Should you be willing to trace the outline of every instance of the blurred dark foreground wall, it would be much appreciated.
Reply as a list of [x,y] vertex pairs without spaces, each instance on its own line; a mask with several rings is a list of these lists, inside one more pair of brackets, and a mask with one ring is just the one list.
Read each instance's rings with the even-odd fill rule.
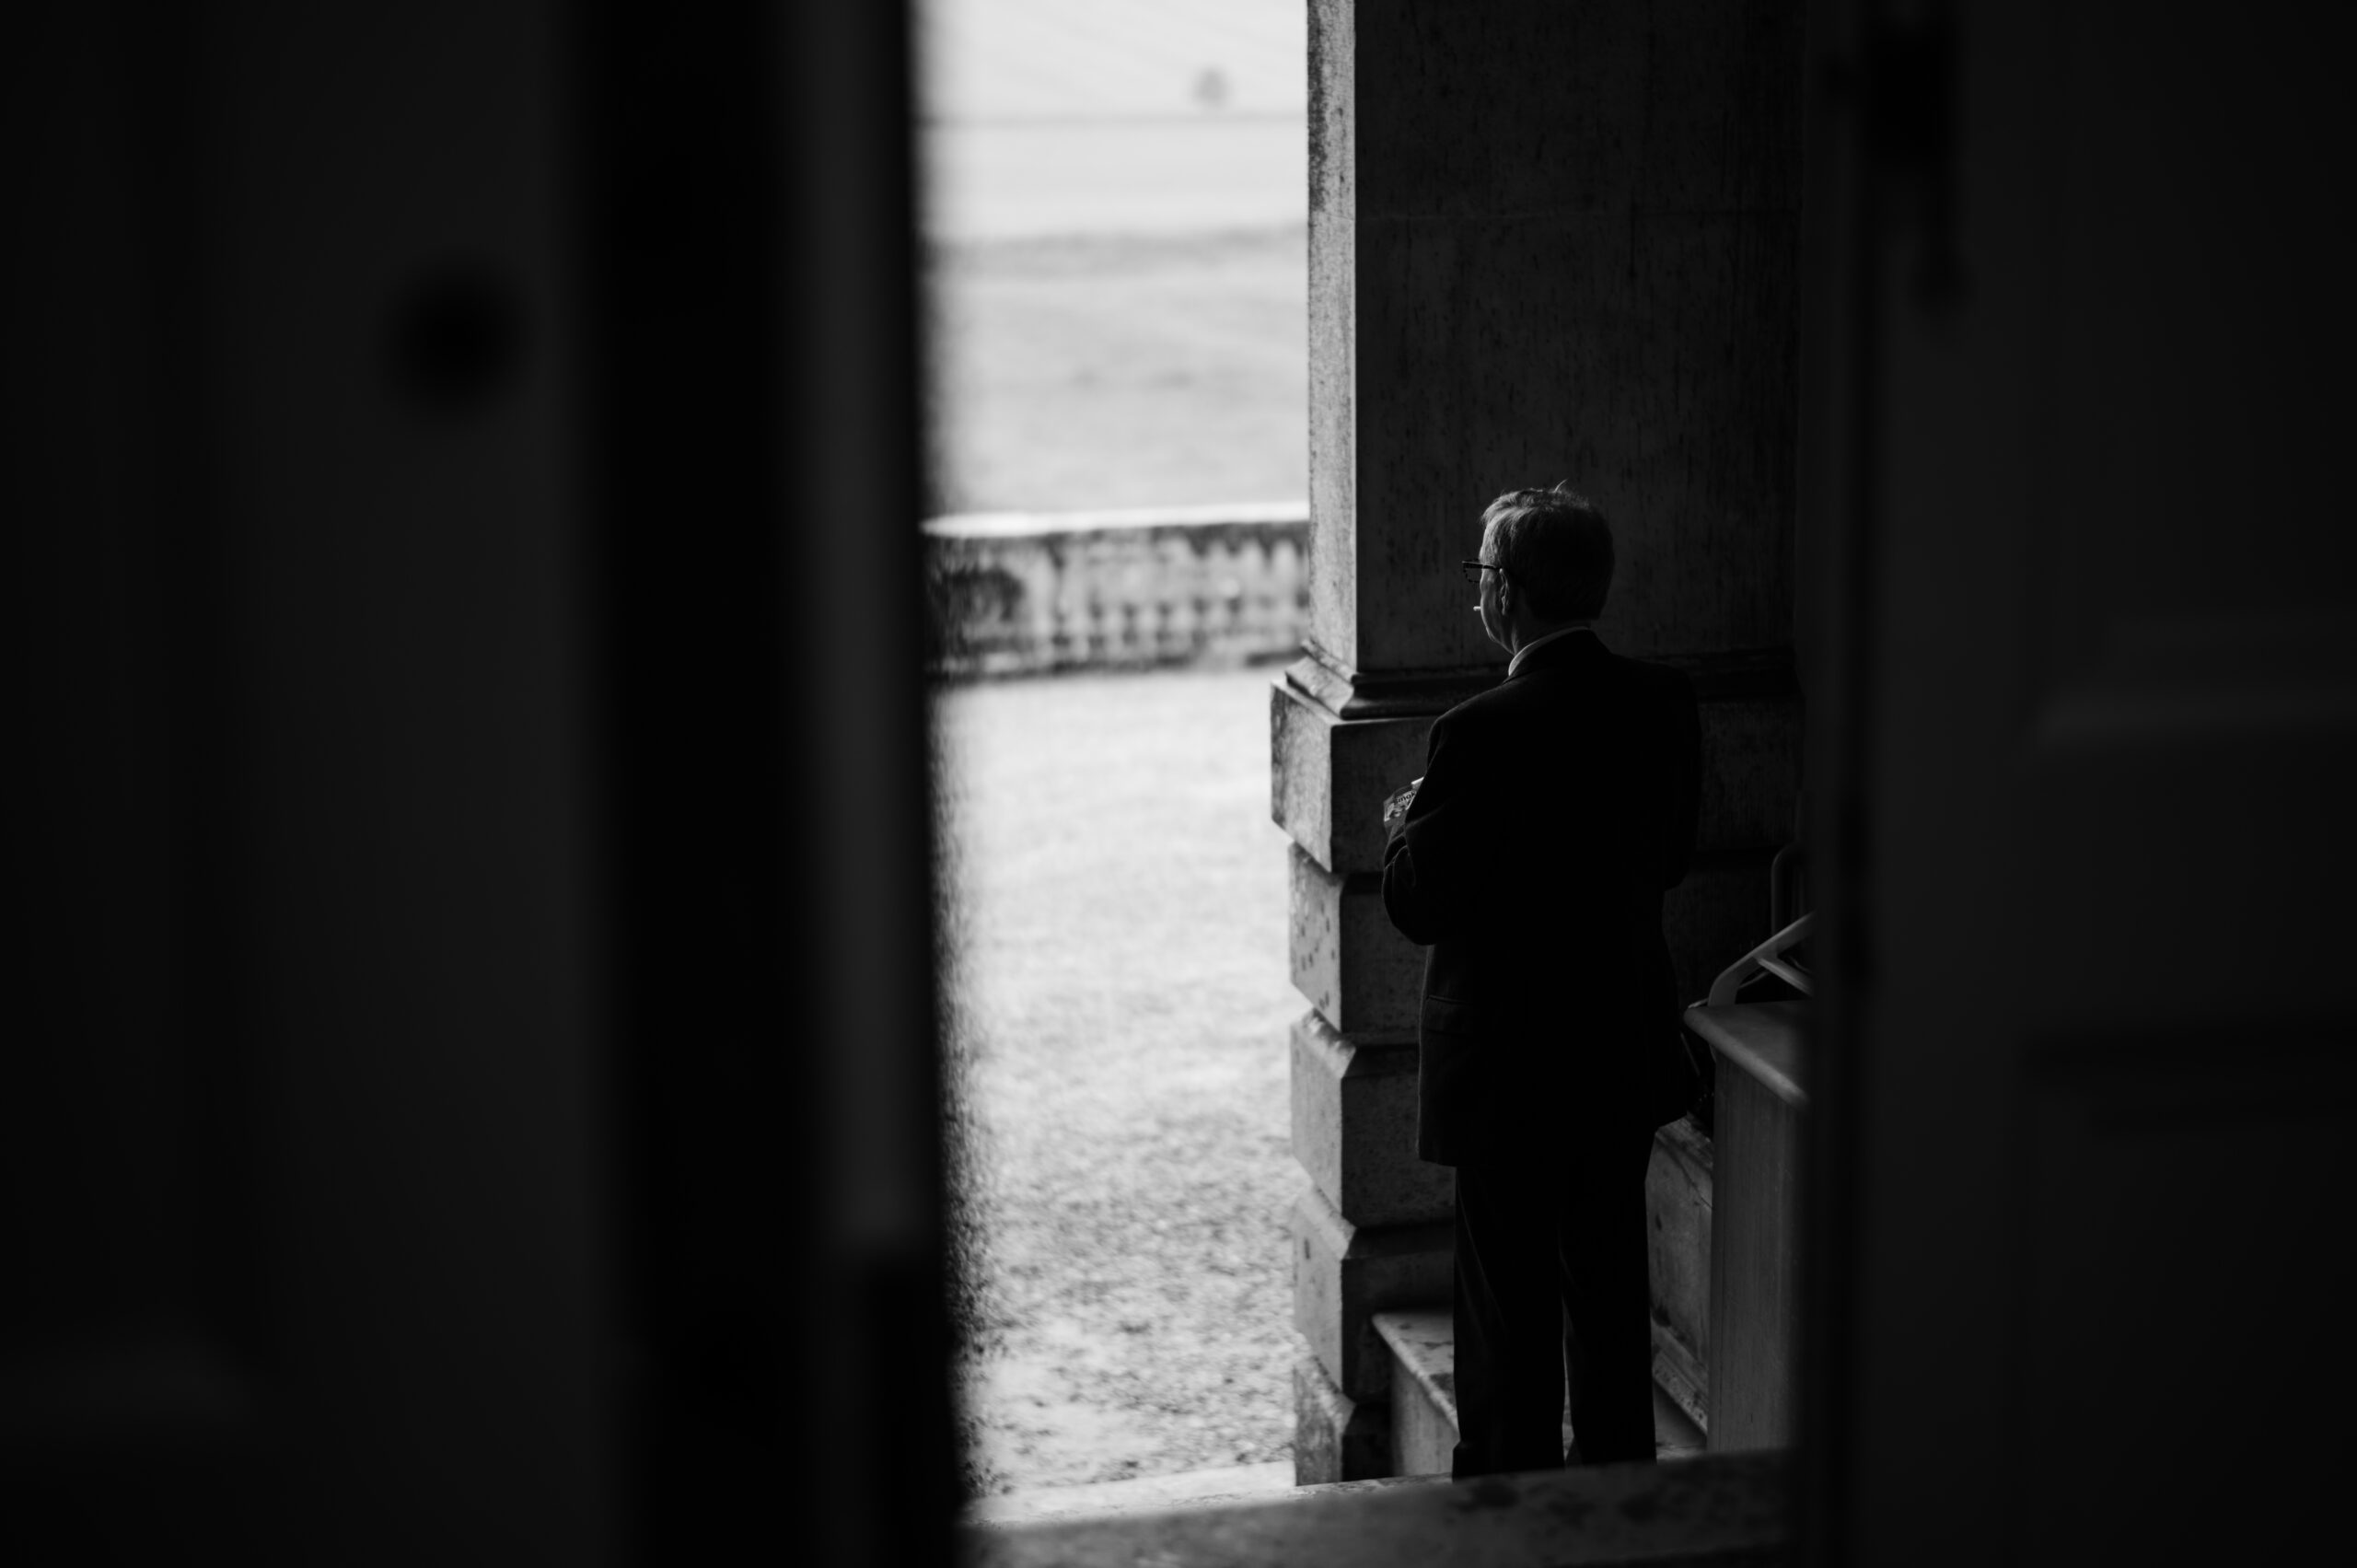
[[58,0],[13,7],[0,63],[0,321],[5,963],[0,992],[0,1561],[708,1562],[722,1540],[773,1560],[926,1562],[944,1556],[951,1472],[938,1280],[903,26],[896,6],[229,3],[200,7]]
[[[16,6],[0,60],[0,1561],[491,1562],[941,1562],[952,1501],[940,1281],[904,48],[896,7],[55,3]],[[2189,26],[2150,6],[1823,3],[1808,11],[1796,449],[1812,863],[1828,956],[1811,1092],[1794,1556],[1913,1563],[2280,1561],[2338,1538],[2353,1382],[2336,1336],[2357,1305],[2347,955],[2357,948],[2357,595],[2345,464],[2357,344],[2346,28],[2289,5]],[[1399,194],[1434,145],[1515,189],[1539,143],[1396,91],[1535,58],[1521,43],[1601,19],[1636,62],[1580,134],[1643,130],[1647,74],[1759,19],[1729,9],[1320,0],[1360,184],[1317,301],[1367,290],[1482,370],[1504,340],[1433,309],[1446,269],[1375,264],[1431,229]],[[1410,464],[1312,516],[1312,548],[1353,551],[1349,626],[1420,647],[1457,523],[1393,504],[1434,469]],[[1427,387],[1377,310],[1349,318],[1332,407],[1406,409]],[[1626,210],[1683,233],[1676,169],[1632,159]],[[1485,433],[1403,421],[1442,459],[1536,435],[1507,418]],[[1606,326],[1643,334],[1608,263],[1585,276]],[[1484,1493],[1434,1487],[1434,1516],[1473,1517]]]

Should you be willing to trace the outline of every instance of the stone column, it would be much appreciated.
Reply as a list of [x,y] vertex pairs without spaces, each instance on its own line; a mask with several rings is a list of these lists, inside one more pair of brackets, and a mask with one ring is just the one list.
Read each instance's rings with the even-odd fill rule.
[[1422,958],[1389,929],[1380,906],[1381,799],[1417,774],[1431,718],[1503,674],[1455,563],[1476,552],[1480,510],[1504,488],[1573,480],[1614,519],[1621,564],[1599,633],[1618,652],[1684,665],[1702,695],[1706,773],[1700,860],[1669,908],[1673,946],[1688,993],[1766,933],[1768,858],[1791,830],[1800,714],[1792,659],[1801,6],[1506,0],[1457,6],[1400,0],[1314,0],[1311,10],[1311,637],[1272,693],[1273,815],[1293,839],[1292,974],[1313,1007],[1294,1029],[1293,1136],[1311,1181],[1295,1212],[1298,1475],[1306,1483],[1387,1472],[1388,1363],[1368,1320],[1385,1308],[1448,1299],[1450,1173],[1414,1159],[1415,1022]]

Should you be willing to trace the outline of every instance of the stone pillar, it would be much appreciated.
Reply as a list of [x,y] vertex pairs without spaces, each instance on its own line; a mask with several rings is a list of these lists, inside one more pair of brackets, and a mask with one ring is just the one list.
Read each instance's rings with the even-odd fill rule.
[[1448,1299],[1450,1174],[1413,1158],[1414,1039],[1422,954],[1392,933],[1380,910],[1381,799],[1420,772],[1431,718],[1502,675],[1455,563],[1476,552],[1480,510],[1504,488],[1573,480],[1614,519],[1621,565],[1599,633],[1618,652],[1684,665],[1702,695],[1706,767],[1701,856],[1669,907],[1673,947],[1688,993],[1765,934],[1768,860],[1791,828],[1801,732],[1792,659],[1796,380],[1796,267],[1802,6],[1794,0],[1740,6],[1495,0],[1471,6],[1395,0],[1314,0],[1311,16],[1311,637],[1272,693],[1273,815],[1293,839],[1292,971],[1313,1008],[1294,1029],[1293,1134],[1311,1182],[1295,1213],[1296,1323],[1308,1345],[1298,1373],[1298,1476],[1306,1483],[1384,1473],[1388,1365],[1367,1319],[1377,1310]]

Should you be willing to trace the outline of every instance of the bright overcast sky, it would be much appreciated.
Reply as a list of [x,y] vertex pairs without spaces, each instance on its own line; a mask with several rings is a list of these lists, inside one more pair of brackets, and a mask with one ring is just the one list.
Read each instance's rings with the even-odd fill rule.
[[1306,108],[1306,0],[916,0],[919,96],[924,118],[952,122],[1050,119],[1101,119],[1208,113],[1302,117]]

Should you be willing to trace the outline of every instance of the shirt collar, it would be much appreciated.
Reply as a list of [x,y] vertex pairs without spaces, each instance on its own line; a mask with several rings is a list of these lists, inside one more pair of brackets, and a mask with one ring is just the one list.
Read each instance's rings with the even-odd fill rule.
[[1559,629],[1524,645],[1511,658],[1507,669],[1508,678],[1515,676],[1536,651],[1560,639],[1579,633],[1593,633],[1593,625],[1583,623]]

